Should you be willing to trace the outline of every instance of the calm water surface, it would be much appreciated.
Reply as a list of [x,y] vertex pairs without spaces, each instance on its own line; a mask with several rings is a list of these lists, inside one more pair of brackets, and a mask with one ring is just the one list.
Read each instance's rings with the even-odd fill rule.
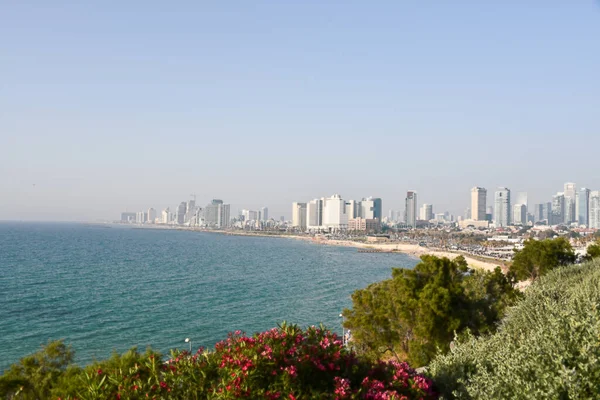
[[416,260],[406,255],[357,253],[356,249],[319,245],[290,239],[230,236],[197,232],[138,229],[122,226],[107,228],[93,225],[45,223],[16,223],[0,222],[0,372],[23,356],[39,349],[40,344],[59,337],[74,347],[79,364],[109,356],[113,349],[122,352],[133,346],[144,348],[149,345],[164,352],[171,348],[185,348],[184,338],[191,337],[194,346],[212,346],[230,331],[238,329],[251,333],[268,329],[285,320],[304,326],[321,323],[340,331],[340,310],[351,305],[350,295],[356,289],[389,277],[392,267],[414,267]]

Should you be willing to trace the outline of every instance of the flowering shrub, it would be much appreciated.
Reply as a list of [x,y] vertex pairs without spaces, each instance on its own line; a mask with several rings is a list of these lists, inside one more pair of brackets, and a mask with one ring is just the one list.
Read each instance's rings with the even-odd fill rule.
[[431,381],[417,373],[406,364],[394,361],[373,363],[361,360],[345,348],[337,335],[322,328],[312,327],[305,330],[285,323],[280,327],[249,337],[238,331],[229,335],[227,339],[217,344],[214,351],[206,352],[202,348],[193,354],[174,351],[166,363],[152,353],[142,356],[129,368],[105,366],[101,363],[87,368],[84,375],[82,389],[76,397],[82,399],[132,399],[143,398],[166,399],[232,399],[236,398],[293,400],[298,399],[432,399],[437,397],[433,391]]

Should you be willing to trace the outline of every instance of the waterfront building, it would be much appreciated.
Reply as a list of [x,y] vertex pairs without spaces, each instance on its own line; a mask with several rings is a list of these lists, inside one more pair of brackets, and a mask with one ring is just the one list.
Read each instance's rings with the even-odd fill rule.
[[136,222],[139,223],[145,223],[147,220],[147,213],[142,211],[140,212],[138,212],[136,216]]
[[589,227],[595,229],[600,229],[600,191],[591,191],[589,201]]
[[122,212],[121,215],[121,222],[125,222],[130,223],[135,222],[137,218],[137,214],[133,212]]
[[499,227],[505,227],[511,225],[511,199],[510,195],[511,193],[509,189],[504,187],[500,187],[495,193],[495,210],[494,217],[495,225]]
[[348,221],[348,230],[351,231],[375,232],[379,232],[381,227],[380,222],[378,218],[370,219],[366,219],[359,217],[355,218],[350,218]]
[[156,210],[153,208],[149,208],[148,212],[147,213],[147,222],[154,224],[156,219]]
[[213,199],[210,204],[207,205],[204,209],[204,221],[205,225],[213,227],[220,227],[220,223],[223,219],[221,214],[222,212],[223,201],[219,199]]
[[408,227],[416,228],[416,223],[418,210],[417,201],[417,192],[413,190],[409,190],[405,199],[405,222]]
[[486,207],[487,189],[480,187],[473,187],[471,190],[471,213],[470,218],[473,220],[483,221],[486,220]]
[[261,220],[263,221],[267,221],[269,218],[268,208],[266,207],[262,207],[260,211],[261,215]]
[[307,203],[294,202],[292,208],[292,226],[298,228],[303,231],[307,229]]
[[170,220],[171,215],[170,210],[168,207],[161,212],[161,223],[163,224],[167,224],[171,223],[171,218]]
[[322,226],[326,229],[331,229],[335,230],[346,229],[348,224],[348,217],[346,213],[345,201],[344,201],[339,194],[335,194],[330,197],[323,199],[323,211]]
[[391,221],[396,221],[397,218],[396,213],[394,210],[390,209],[388,213],[388,219]]
[[434,219],[433,210],[433,206],[430,204],[424,203],[421,208],[420,211],[420,220],[427,221]]
[[317,230],[321,229],[322,225],[323,217],[323,199],[315,199],[307,203],[307,229],[312,230]]
[[346,215],[347,213],[349,219],[358,217],[360,213],[360,202],[358,203],[354,200],[347,200],[345,204],[346,210]]
[[370,199],[363,198],[359,203],[359,209],[357,215],[355,215],[355,217],[359,217],[365,219],[372,219],[376,218],[375,215],[376,214],[375,207],[375,202],[372,200],[368,200]]
[[187,211],[187,206],[186,202],[181,202],[177,209],[176,214],[176,220],[177,224],[182,225],[184,224],[185,220],[185,215]]
[[221,202],[218,206],[218,214],[217,227],[220,228],[225,228],[229,227],[231,222],[230,217],[230,205],[228,204],[224,204]]
[[527,223],[527,207],[523,204],[515,204],[513,207],[513,225],[526,225]]
[[551,225],[555,225],[559,224],[564,223],[565,219],[565,200],[564,193],[560,192],[553,196],[552,197],[552,202],[550,222]]
[[589,226],[589,215],[590,189],[585,188],[581,188],[578,194],[578,205],[577,209],[578,219],[578,224],[580,225]]

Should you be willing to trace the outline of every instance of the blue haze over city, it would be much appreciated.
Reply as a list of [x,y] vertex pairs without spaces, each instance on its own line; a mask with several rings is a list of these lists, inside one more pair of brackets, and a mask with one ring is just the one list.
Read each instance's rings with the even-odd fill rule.
[[530,1],[498,2],[393,2],[182,2],[177,4],[153,2],[5,2],[0,5],[0,76],[0,220],[80,221],[117,220],[123,211],[172,208],[196,195],[199,206],[221,198],[235,210],[269,208],[271,217],[291,219],[291,203],[340,193],[345,199],[382,198],[384,216],[390,209],[403,210],[407,190],[417,190],[420,202],[434,204],[434,213],[447,211],[460,216],[470,204],[470,189],[476,185],[488,189],[488,207],[498,186],[528,193],[528,204],[545,203],[568,182],[600,191],[597,156],[600,145],[600,4],[596,1]]

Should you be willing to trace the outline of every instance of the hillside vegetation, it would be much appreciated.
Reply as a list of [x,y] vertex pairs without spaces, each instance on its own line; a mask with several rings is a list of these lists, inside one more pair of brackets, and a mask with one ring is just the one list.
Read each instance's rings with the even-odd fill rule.
[[479,337],[468,336],[454,344],[449,352],[436,358],[429,366],[429,372],[445,398],[470,399],[565,399],[600,398],[600,260],[595,260],[584,264],[558,268],[541,277],[526,291],[525,296],[516,306],[508,310],[496,333]]

